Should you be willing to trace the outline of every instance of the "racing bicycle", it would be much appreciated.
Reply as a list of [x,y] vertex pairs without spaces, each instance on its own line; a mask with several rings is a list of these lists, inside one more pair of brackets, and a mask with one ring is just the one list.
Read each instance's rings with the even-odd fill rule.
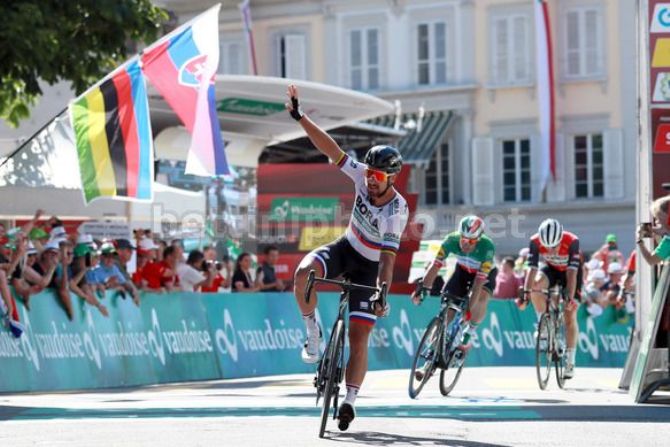
[[380,288],[351,283],[347,278],[341,281],[322,278],[316,278],[314,270],[310,270],[306,287],[306,301],[309,302],[312,289],[316,283],[332,284],[341,288],[338,315],[333,325],[328,344],[325,349],[324,354],[318,365],[313,383],[317,391],[316,405],[323,397],[319,438],[324,438],[325,429],[332,403],[333,420],[337,419],[340,384],[344,378],[345,368],[344,358],[345,336],[345,316],[351,291],[358,290],[363,290],[375,293],[380,306],[384,309],[385,305],[387,287],[385,282]]

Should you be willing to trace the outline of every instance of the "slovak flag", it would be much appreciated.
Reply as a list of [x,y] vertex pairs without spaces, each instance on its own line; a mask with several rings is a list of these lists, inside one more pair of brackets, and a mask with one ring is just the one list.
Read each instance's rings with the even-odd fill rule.
[[142,69],[146,76],[165,99],[191,134],[192,138],[187,158],[186,173],[203,176],[228,175],[230,173],[225,154],[215,102],[215,77],[219,61],[219,4],[205,12],[171,33],[164,41],[160,41],[146,50],[142,56]]

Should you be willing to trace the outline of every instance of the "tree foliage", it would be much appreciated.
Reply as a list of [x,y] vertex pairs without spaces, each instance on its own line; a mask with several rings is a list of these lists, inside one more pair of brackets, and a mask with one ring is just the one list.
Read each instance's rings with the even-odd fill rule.
[[39,84],[40,80],[53,84],[62,80],[70,81],[76,92],[81,93],[128,58],[136,42],[151,42],[156,39],[168,16],[164,10],[151,4],[151,0],[1,0],[0,6],[0,118],[16,127],[20,121],[28,117],[30,108],[42,93]]

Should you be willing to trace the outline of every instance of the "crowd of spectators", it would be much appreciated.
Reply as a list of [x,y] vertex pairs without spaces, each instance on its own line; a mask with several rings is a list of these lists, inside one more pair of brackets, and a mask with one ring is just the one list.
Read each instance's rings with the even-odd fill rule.
[[39,210],[30,221],[21,227],[7,229],[0,223],[0,312],[2,321],[16,337],[20,337],[23,331],[17,305],[17,299],[22,301],[29,312],[33,297],[46,289],[52,289],[69,320],[73,318],[74,299],[81,299],[104,316],[108,316],[106,301],[110,295],[131,300],[139,307],[143,291],[155,293],[179,291],[212,293],[217,292],[234,292],[285,291],[287,286],[276,276],[275,267],[279,253],[277,247],[271,246],[265,249],[263,263],[254,269],[254,257],[248,253],[242,253],[235,259],[217,260],[217,249],[211,245],[185,254],[181,240],[164,241],[158,238],[149,231],[136,231],[132,239],[97,240],[88,234],[79,234],[66,231],[62,221],[56,217],[44,220]]

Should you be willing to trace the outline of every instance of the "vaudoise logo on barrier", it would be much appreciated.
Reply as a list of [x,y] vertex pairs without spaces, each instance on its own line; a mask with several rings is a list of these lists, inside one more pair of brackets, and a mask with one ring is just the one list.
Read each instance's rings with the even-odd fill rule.
[[59,323],[52,319],[47,328],[36,329],[31,322],[29,313],[22,309],[22,318],[25,328],[24,335],[19,339],[15,339],[7,332],[0,333],[0,357],[25,358],[39,372],[44,361],[75,359],[88,359],[100,370],[104,367],[103,358],[124,357],[155,357],[164,367],[169,356],[214,352],[208,328],[197,328],[194,321],[189,326],[184,318],[180,320],[181,329],[170,331],[161,330],[160,320],[156,308],[151,308],[151,328],[146,331],[133,331],[132,323],[126,324],[117,320],[114,332],[104,332],[97,329],[95,323],[96,319],[87,308],[85,315],[85,323],[81,331],[71,328],[69,324],[63,321]]

